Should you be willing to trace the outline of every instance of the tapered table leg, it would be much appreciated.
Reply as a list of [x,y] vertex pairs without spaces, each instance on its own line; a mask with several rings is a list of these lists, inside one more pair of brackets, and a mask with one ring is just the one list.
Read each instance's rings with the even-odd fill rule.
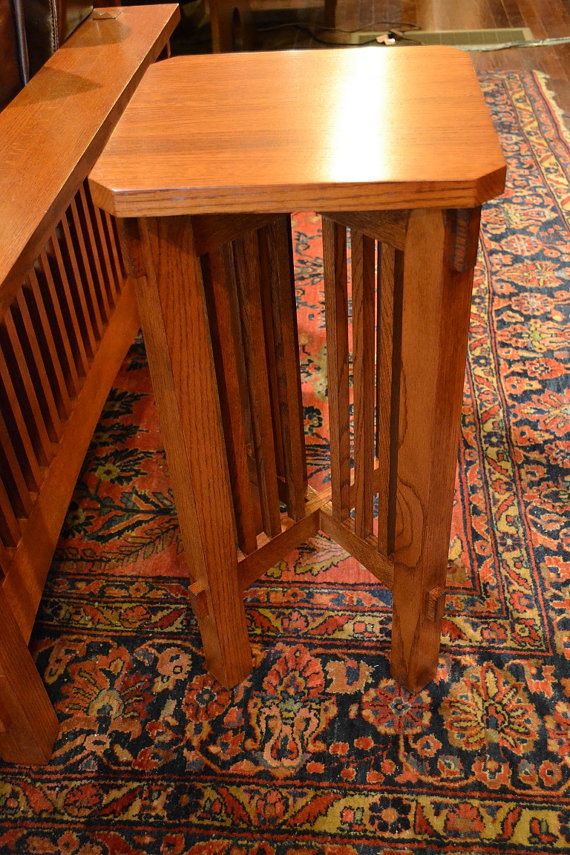
[[251,672],[251,653],[242,598],[238,588],[236,535],[216,376],[200,264],[195,254],[191,217],[181,216],[122,221],[123,245],[131,274],[134,278],[141,322],[181,532],[193,585],[205,606],[196,609],[208,670],[224,685],[230,687],[244,679]]
[[392,675],[412,691],[419,691],[435,674],[444,604],[447,565],[472,287],[479,223],[479,209],[468,211],[414,210],[410,216],[404,254],[404,269],[396,523],[394,559],[392,654]]
[[59,727],[57,718],[35,664],[4,595],[0,589],[0,752],[4,760],[27,765],[48,763]]

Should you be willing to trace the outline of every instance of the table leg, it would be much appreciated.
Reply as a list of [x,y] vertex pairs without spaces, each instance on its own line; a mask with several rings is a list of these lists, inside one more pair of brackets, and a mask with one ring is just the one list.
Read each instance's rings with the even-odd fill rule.
[[135,283],[142,327],[181,532],[193,583],[191,588],[200,598],[196,612],[205,652],[207,668],[223,685],[230,687],[237,684],[250,673],[252,667],[245,612],[237,578],[237,550],[231,491],[205,297],[199,260],[195,254],[191,217],[181,216],[122,221],[123,247]]
[[253,18],[250,6],[249,0],[209,0],[212,41],[212,49],[213,53],[230,52],[236,50],[252,50],[254,39]]
[[44,685],[4,595],[0,589],[0,613],[2,617],[0,624],[0,754],[5,761],[29,765],[42,764],[49,761],[59,726],[56,714],[51,704]]
[[480,209],[467,211],[415,210],[410,215],[404,254],[404,268],[396,522],[394,562],[392,653],[392,675],[411,691],[419,691],[433,678],[437,665],[445,595],[446,575],[471,299],[472,277],[476,256]]

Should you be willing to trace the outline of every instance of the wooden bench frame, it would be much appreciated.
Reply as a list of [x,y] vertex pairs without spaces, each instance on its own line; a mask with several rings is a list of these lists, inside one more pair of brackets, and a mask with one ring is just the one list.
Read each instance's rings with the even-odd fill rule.
[[162,53],[179,18],[177,3],[95,11],[0,115],[0,139],[5,157],[0,176],[0,658],[0,753],[6,761],[32,764],[48,761],[58,729],[57,718],[27,646],[53,553],[84,457],[108,392],[139,325],[132,285],[126,278],[113,218],[94,208],[86,182],[87,175],[143,73]]

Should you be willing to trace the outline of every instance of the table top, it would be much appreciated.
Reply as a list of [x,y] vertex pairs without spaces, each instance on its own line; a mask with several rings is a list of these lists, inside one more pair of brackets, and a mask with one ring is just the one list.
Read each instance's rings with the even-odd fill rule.
[[424,207],[473,207],[503,192],[505,163],[469,56],[453,48],[442,47],[374,48],[224,54],[176,57],[150,67],[90,175],[94,202],[119,217],[236,212],[286,212],[296,210],[365,210]]

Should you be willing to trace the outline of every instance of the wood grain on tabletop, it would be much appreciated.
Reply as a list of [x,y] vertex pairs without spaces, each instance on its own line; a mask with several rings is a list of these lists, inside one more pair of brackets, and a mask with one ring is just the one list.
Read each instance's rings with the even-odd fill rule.
[[7,278],[25,270],[30,264],[52,216],[52,224],[56,223],[63,211],[58,208],[60,199],[66,205],[105,142],[111,117],[117,117],[134,89],[148,60],[155,59],[179,19],[178,5],[170,3],[112,10],[119,14],[114,18],[85,21],[55,55],[51,57],[33,79],[0,114],[0,145],[2,152],[2,165],[0,169],[0,277],[2,301],[9,299]]
[[91,174],[91,188],[96,203],[119,216],[190,213],[289,211],[297,208],[338,210],[440,206],[471,207],[502,192],[505,164],[468,55],[446,47],[386,51],[361,49],[177,57],[150,67]]

